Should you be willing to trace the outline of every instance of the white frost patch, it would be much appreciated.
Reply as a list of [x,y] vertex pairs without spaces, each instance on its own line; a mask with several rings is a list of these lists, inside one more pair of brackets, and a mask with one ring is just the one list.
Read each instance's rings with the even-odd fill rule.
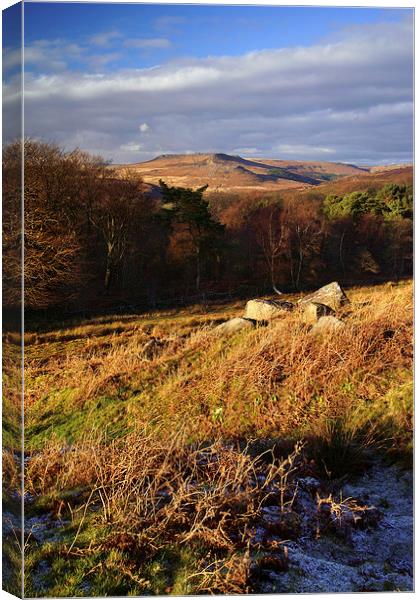
[[413,487],[412,474],[397,467],[377,464],[365,475],[353,483],[343,486],[343,498],[353,497],[379,509],[383,515],[378,526],[366,529],[354,529],[347,538],[342,540],[333,535],[323,534],[319,540],[309,536],[287,544],[290,562],[288,571],[284,573],[270,573],[270,580],[264,587],[264,591],[277,593],[286,592],[306,593],[319,592],[396,591],[413,591]]

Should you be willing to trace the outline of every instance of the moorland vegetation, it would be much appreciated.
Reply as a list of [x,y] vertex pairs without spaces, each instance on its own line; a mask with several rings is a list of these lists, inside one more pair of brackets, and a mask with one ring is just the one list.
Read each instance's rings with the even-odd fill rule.
[[[5,585],[12,593],[19,589],[19,551],[25,551],[25,593],[29,596],[83,596],[265,592],[409,590],[412,585],[410,472],[412,455],[412,188],[409,182],[369,179],[369,186],[338,193],[329,181],[328,193],[307,190],[295,197],[259,194],[242,197],[196,189],[173,187],[161,182],[159,194],[150,194],[139,179],[79,151],[67,153],[53,145],[25,141],[25,383],[25,525],[19,523],[20,467],[20,333],[11,317],[19,313],[20,271],[20,145],[7,146],[4,155],[4,296],[6,307],[3,360],[4,426],[3,474],[6,526]],[[343,327],[316,335],[298,307],[305,290],[335,279],[345,282],[349,301],[334,311]],[[270,294],[277,290],[295,309],[241,331],[223,334],[217,326],[244,313],[245,298]]]

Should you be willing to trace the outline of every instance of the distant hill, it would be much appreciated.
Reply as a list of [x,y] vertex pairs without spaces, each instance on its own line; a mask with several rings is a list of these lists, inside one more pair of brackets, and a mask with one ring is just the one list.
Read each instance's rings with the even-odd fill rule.
[[377,170],[369,172],[363,172],[357,175],[352,175],[340,178],[333,181],[323,183],[314,188],[302,190],[286,190],[281,196],[286,199],[313,198],[317,198],[321,199],[330,194],[343,195],[355,191],[364,191],[370,189],[374,189],[378,190],[387,184],[391,183],[403,185],[413,185],[413,166],[403,166],[398,168]]
[[412,163],[402,163],[400,164],[395,164],[385,165],[373,166],[369,167],[369,171],[373,173],[380,172],[399,170],[412,167]]
[[141,176],[146,184],[157,185],[162,178],[168,185],[187,187],[199,187],[207,184],[210,191],[232,191],[237,192],[251,190],[272,191],[290,189],[307,189],[325,182],[352,175],[358,175],[368,173],[367,169],[348,164],[328,162],[290,161],[258,158],[248,159],[221,153],[200,153],[198,154],[165,154],[151,160],[140,163],[116,166],[117,169],[128,169]]

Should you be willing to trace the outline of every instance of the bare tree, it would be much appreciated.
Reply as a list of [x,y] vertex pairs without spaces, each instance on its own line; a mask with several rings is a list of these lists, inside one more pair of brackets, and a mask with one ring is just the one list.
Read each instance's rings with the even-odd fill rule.
[[141,179],[135,177],[117,178],[113,172],[109,171],[106,178],[97,181],[98,190],[95,194],[94,202],[90,207],[89,221],[99,231],[103,241],[105,250],[104,289],[108,292],[114,279],[124,262],[130,238],[134,231],[138,218],[144,207],[144,197]]
[[270,280],[273,291],[279,295],[283,293],[277,288],[276,281],[276,269],[278,260],[285,249],[286,231],[286,227],[281,218],[281,208],[277,205],[262,209],[255,225],[257,234],[257,242],[262,251],[270,276]]
[[24,266],[25,306],[32,308],[45,308],[55,304],[62,299],[68,299],[80,285],[82,271],[79,253],[80,247],[74,221],[71,212],[78,201],[78,193],[84,173],[72,157],[53,145],[26,140],[23,147],[24,153],[24,199],[23,232],[18,226],[20,222],[20,186],[16,183],[20,175],[22,147],[20,140],[6,147],[3,156],[3,171],[5,179],[8,183],[3,198],[7,208],[4,230],[6,234],[5,255],[5,272],[7,284],[6,303],[19,303],[20,287],[17,282],[22,271],[21,256],[16,250],[22,242],[24,246]]
[[318,218],[316,208],[311,202],[301,202],[299,205],[295,204],[288,206],[283,216],[286,228],[288,229],[288,252],[290,264],[290,271],[293,285],[296,289],[300,289],[303,270],[306,263],[320,253],[323,231],[322,223]]

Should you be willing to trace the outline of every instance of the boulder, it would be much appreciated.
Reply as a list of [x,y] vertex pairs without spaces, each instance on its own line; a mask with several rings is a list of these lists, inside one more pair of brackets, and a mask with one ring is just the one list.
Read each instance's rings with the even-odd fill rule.
[[324,286],[313,293],[306,296],[299,301],[300,306],[310,302],[314,302],[323,304],[336,311],[342,306],[349,303],[349,300],[345,293],[337,282],[333,282]]
[[336,316],[323,316],[316,322],[312,328],[311,333],[316,334],[330,333],[338,330],[342,329],[345,325],[343,321],[335,317]]
[[242,330],[247,329],[251,329],[255,326],[255,322],[251,319],[236,317],[238,318],[233,318],[223,323],[222,323],[215,327],[215,331],[219,333],[228,334],[235,333]]
[[303,313],[303,320],[308,324],[315,324],[321,317],[330,315],[334,314],[334,310],[328,306],[324,304],[316,302],[307,302],[302,305]]
[[294,304],[290,302],[279,300],[266,300],[255,299],[247,301],[244,317],[258,321],[268,321],[280,316],[284,316],[285,312],[291,312],[294,308]]

